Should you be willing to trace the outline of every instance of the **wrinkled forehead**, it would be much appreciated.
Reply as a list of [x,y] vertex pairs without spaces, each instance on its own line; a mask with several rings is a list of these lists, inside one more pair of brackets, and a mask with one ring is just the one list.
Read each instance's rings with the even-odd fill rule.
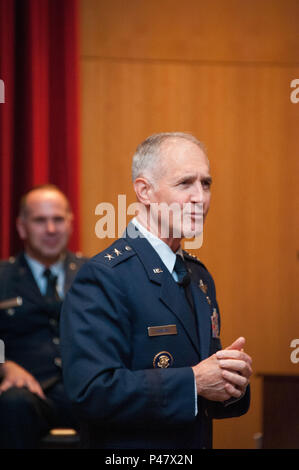
[[169,171],[193,169],[196,166],[205,166],[209,171],[210,165],[207,156],[203,149],[197,143],[181,138],[170,138],[161,144],[160,157],[161,169],[165,172],[167,168]]

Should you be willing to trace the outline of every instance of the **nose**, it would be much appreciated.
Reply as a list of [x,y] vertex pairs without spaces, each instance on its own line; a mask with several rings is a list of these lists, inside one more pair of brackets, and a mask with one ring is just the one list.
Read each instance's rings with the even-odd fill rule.
[[204,201],[204,191],[202,185],[200,181],[197,181],[195,185],[193,187],[194,189],[191,196],[191,202],[198,203],[203,203]]
[[47,220],[47,223],[46,228],[48,233],[54,233],[56,231],[56,227],[54,222],[51,220]]

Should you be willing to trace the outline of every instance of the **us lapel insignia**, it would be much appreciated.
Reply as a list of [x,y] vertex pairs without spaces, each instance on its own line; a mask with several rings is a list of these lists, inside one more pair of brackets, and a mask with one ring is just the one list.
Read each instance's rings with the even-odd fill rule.
[[212,333],[212,337],[215,338],[219,338],[220,331],[219,326],[219,316],[217,312],[216,308],[213,309],[213,314],[211,315]]
[[162,351],[158,353],[157,353],[154,358],[153,361],[153,367],[156,368],[167,368],[172,366],[174,362],[173,356],[168,352],[166,351]]
[[160,273],[164,273],[162,272],[164,271],[159,268],[153,268],[153,272],[156,274]]
[[204,284],[202,280],[203,279],[200,279],[199,284],[199,286],[202,291],[206,296],[208,289],[208,288],[207,284]]

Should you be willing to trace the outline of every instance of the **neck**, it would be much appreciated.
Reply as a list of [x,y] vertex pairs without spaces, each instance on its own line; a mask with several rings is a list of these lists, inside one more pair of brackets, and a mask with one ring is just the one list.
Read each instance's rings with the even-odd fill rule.
[[43,265],[48,268],[49,267],[62,259],[62,255],[60,254],[52,257],[46,256],[32,252],[32,250],[30,250],[26,249],[25,252],[28,256],[36,261],[37,261]]
[[136,218],[139,223],[148,230],[152,234],[160,239],[169,246],[174,253],[176,253],[180,246],[181,242],[181,238],[176,238],[170,237],[172,236],[166,238],[161,235],[162,230],[161,225],[159,222],[157,226],[151,219],[151,222],[149,222],[149,217],[144,217],[139,213]]

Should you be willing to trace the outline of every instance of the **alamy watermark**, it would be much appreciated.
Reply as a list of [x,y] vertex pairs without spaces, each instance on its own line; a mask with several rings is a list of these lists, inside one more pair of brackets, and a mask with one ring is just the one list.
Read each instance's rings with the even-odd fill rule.
[[5,103],[5,88],[4,81],[0,79],[0,103]]
[[181,238],[193,239],[184,241],[184,249],[197,249],[202,246],[203,238],[203,204],[199,203],[186,203],[180,204],[176,202],[169,204],[163,202],[159,203],[151,203],[148,208],[139,202],[132,203],[127,207],[126,195],[118,195],[117,209],[112,203],[104,202],[98,204],[95,209],[95,214],[101,216],[95,226],[95,233],[98,238],[116,238],[126,237],[133,238],[144,237],[141,231],[137,230],[133,224],[127,227],[127,216],[138,216],[139,220],[143,221],[142,225],[146,227],[148,231],[162,239],[173,238]]
[[290,348],[296,348],[291,352],[290,359],[293,364],[295,364],[299,363],[299,339],[293,339],[290,344]]
[[5,348],[4,341],[0,339],[0,364],[5,362]]
[[299,101],[299,79],[293,79],[290,84],[291,89],[292,88],[296,88],[291,92],[290,96],[290,99],[293,104],[297,104]]

